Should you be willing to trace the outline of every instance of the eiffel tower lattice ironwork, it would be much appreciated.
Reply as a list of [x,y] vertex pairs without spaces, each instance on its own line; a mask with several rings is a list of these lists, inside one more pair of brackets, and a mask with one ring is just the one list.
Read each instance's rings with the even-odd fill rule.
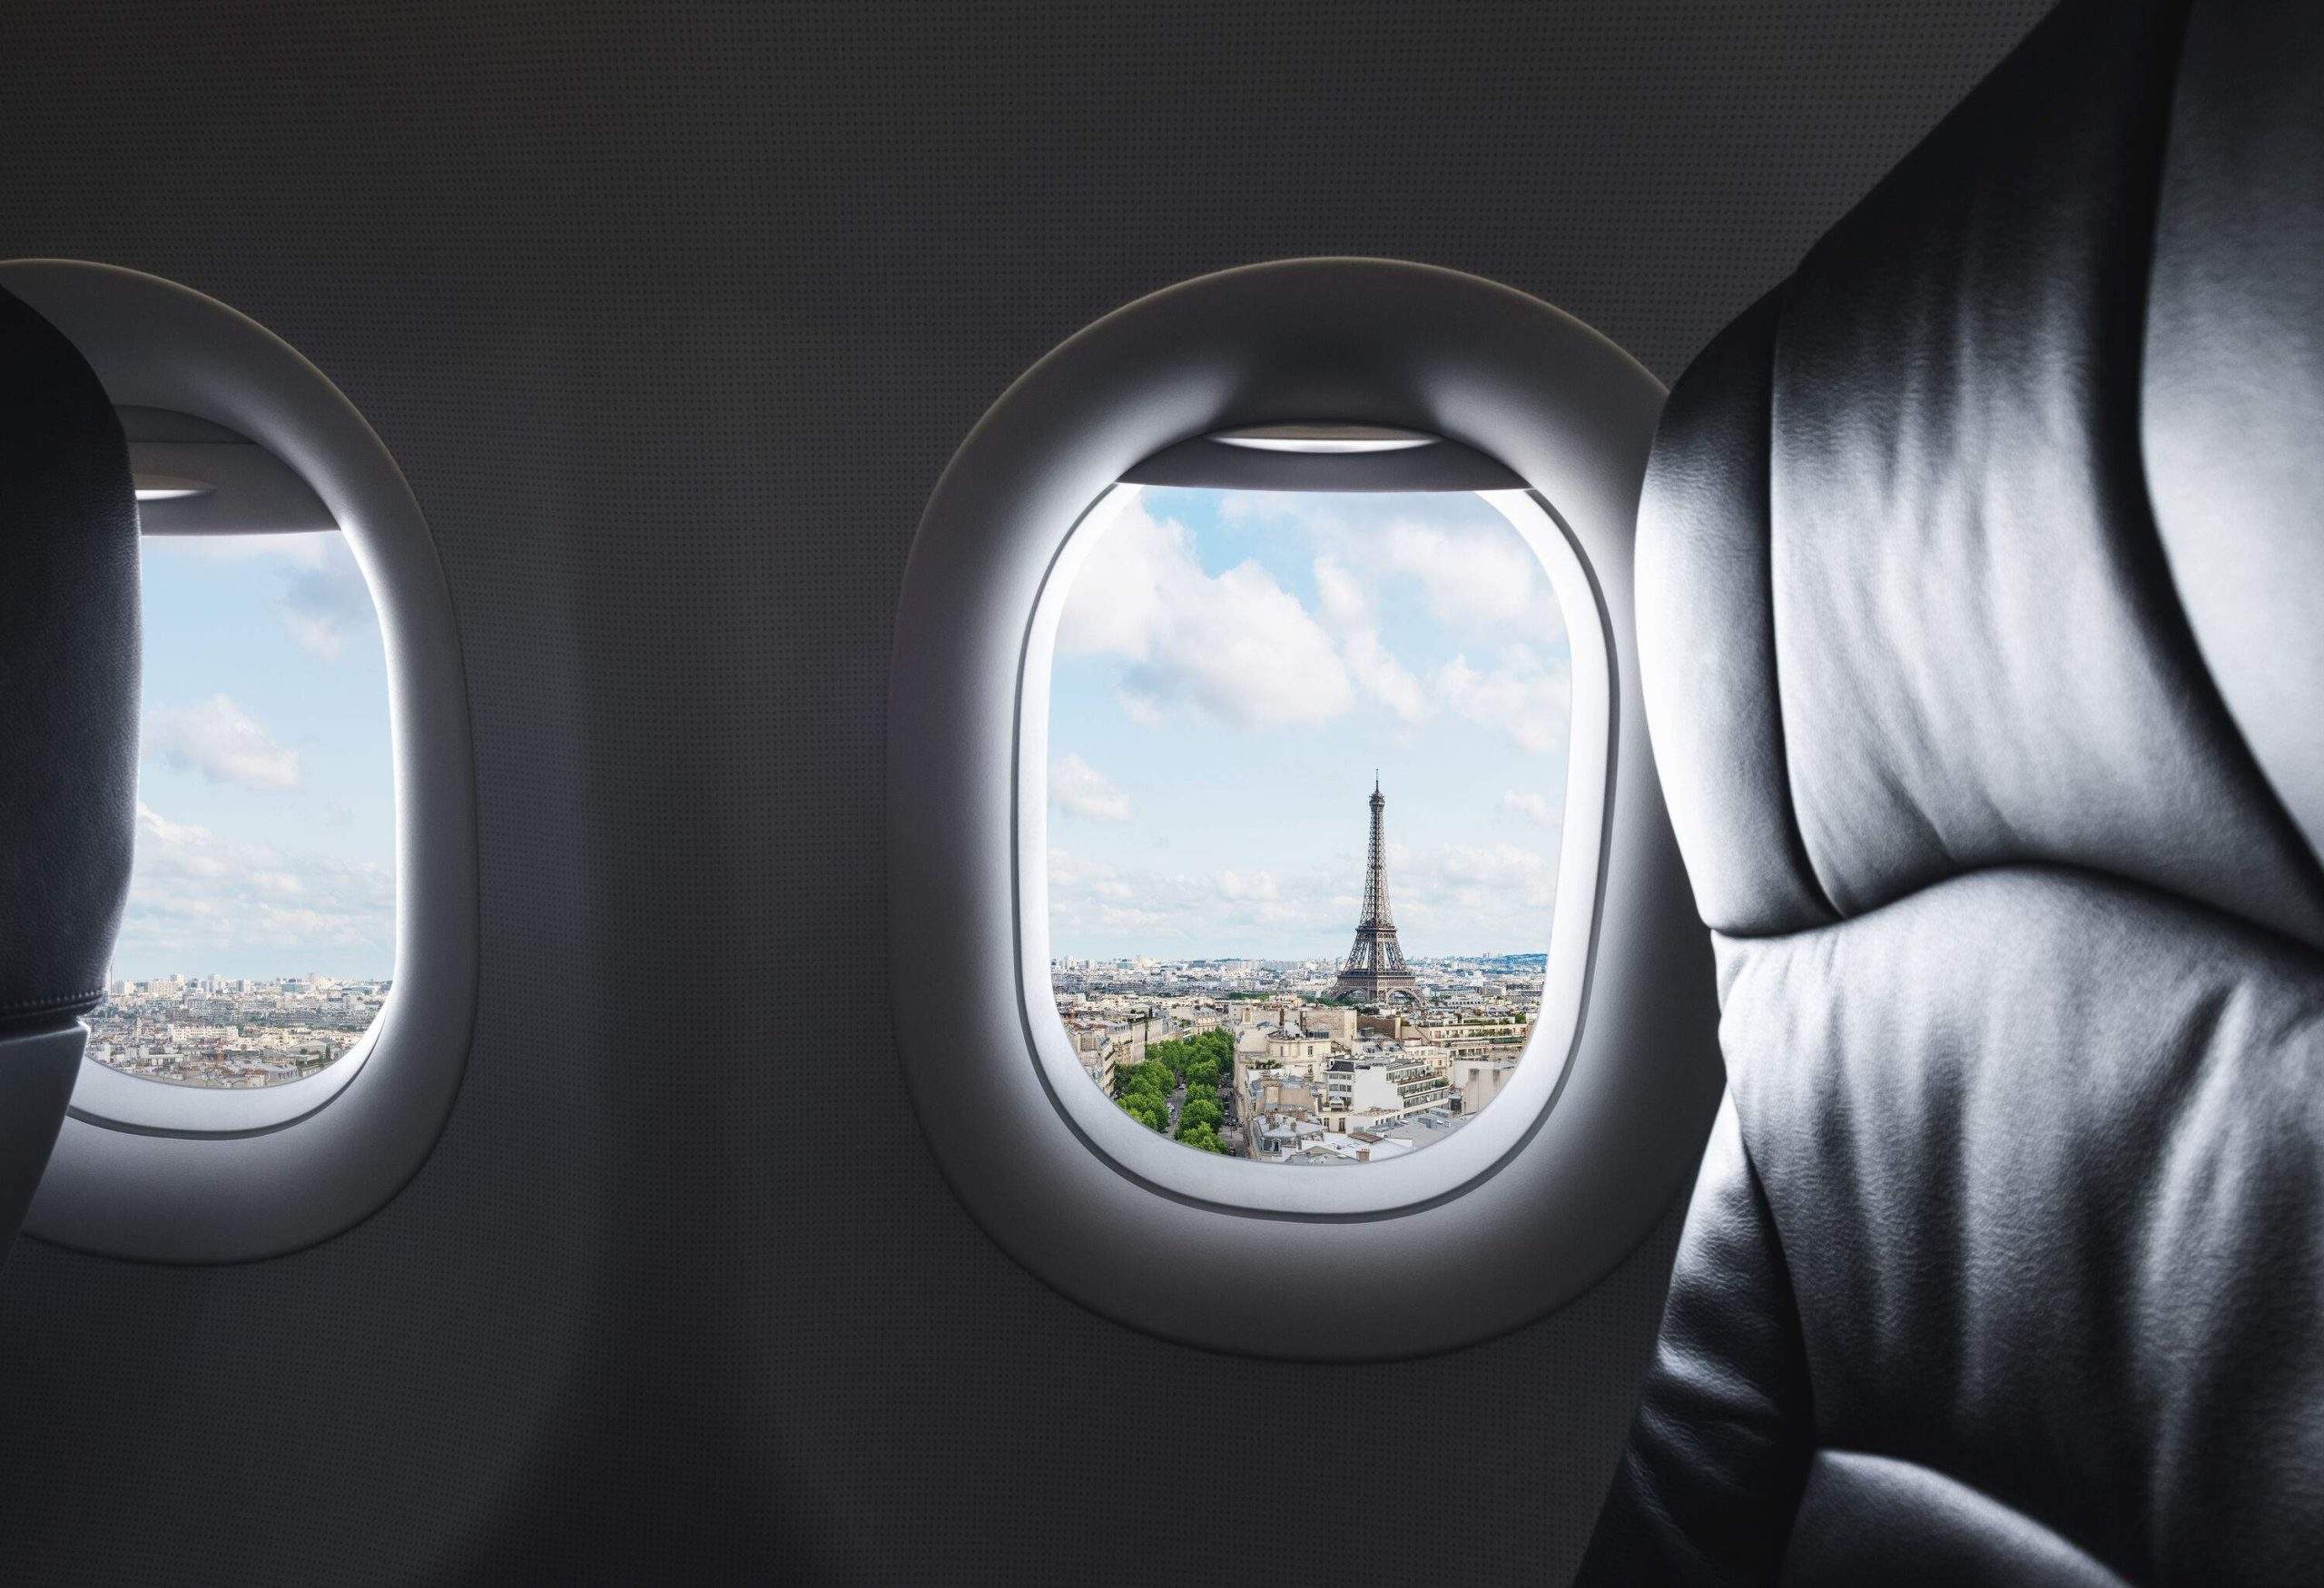
[[1385,871],[1384,810],[1385,802],[1375,776],[1375,788],[1370,798],[1370,835],[1363,915],[1356,928],[1354,943],[1335,979],[1334,998],[1354,1001],[1383,1001],[1401,993],[1416,1003],[1422,1001],[1418,981],[1405,963],[1393,921]]

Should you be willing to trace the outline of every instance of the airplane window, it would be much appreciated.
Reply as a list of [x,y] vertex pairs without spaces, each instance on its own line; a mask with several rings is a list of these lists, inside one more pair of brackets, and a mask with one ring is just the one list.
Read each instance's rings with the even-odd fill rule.
[[1707,950],[1645,753],[1631,641],[1632,540],[1640,476],[1665,393],[1645,369],[1574,318],[1477,278],[1391,261],[1305,260],[1232,269],[1153,293],[1088,325],[1009,385],[943,469],[913,540],[895,621],[886,735],[888,922],[897,1048],[917,1119],[964,1205],[1025,1267],[1108,1317],[1168,1337],[1258,1355],[1377,1360],[1484,1337],[1561,1305],[1644,1239],[1694,1167],[1720,1083]]
[[389,991],[395,955],[394,790],[384,653],[371,595],[342,535],[325,533],[145,536],[143,543],[143,701],[136,844],[131,890],[103,1005],[91,1015],[90,1057],[127,1073],[185,1086],[257,1089],[315,1074],[348,1052],[372,1025]]
[[143,665],[135,844],[126,904],[63,1132],[25,1228],[65,1246],[138,1260],[231,1263],[294,1251],[351,1227],[397,1194],[440,1139],[473,1043],[478,960],[475,767],[462,648],[433,532],[384,441],[312,362],[251,319],[190,288],[120,267],[71,260],[0,261],[0,281],[72,340],[114,399],[140,505]]
[[1053,642],[1047,755],[1049,976],[1056,1010],[1086,1075],[1135,1121],[1194,1150],[1280,1165],[1323,1168],[1385,1162],[1452,1139],[1502,1091],[1521,1061],[1541,1007],[1558,872],[1572,687],[1566,630],[1547,571],[1512,516],[1540,512],[1524,491],[1324,492],[1121,485],[1088,523]]

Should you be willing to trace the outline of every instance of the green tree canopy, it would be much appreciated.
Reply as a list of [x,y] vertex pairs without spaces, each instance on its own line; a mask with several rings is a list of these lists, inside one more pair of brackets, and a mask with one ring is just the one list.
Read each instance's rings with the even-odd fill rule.
[[1148,1129],[1158,1132],[1167,1131],[1168,1122],[1167,1104],[1150,1093],[1138,1092],[1119,1100],[1119,1105],[1125,1112]]
[[1148,1092],[1158,1099],[1167,1097],[1175,1087],[1175,1078],[1167,1066],[1149,1058],[1142,1063],[1126,1068],[1118,1068],[1116,1074],[1116,1096],[1122,1099],[1137,1092]]
[[1148,1060],[1162,1063],[1175,1075],[1183,1074],[1195,1051],[1187,1041],[1176,1038],[1148,1044],[1147,1050]]
[[1176,1139],[1183,1145],[1199,1150],[1216,1154],[1224,1154],[1225,1149],[1216,1130],[1209,1125],[1182,1125]]
[[1222,1070],[1232,1062],[1235,1040],[1224,1028],[1215,1028],[1184,1038],[1169,1038],[1149,1043],[1146,1050],[1148,1061],[1161,1063],[1175,1076],[1185,1076],[1191,1067],[1208,1060]]

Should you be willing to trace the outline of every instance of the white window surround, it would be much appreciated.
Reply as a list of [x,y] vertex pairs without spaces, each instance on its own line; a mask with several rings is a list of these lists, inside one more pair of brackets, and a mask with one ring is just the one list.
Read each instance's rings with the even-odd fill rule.
[[55,325],[81,350],[117,406],[189,415],[246,437],[305,482],[347,538],[372,594],[386,654],[396,787],[398,909],[395,987],[375,1025],[345,1056],[315,1075],[265,1089],[213,1090],[165,1085],[84,1060],[66,1121],[26,1220],[25,1234],[84,1250],[164,1262],[220,1262],[273,1256],[322,1240],[368,1216],[409,1181],[441,1132],[468,1055],[477,993],[477,910],[473,766],[465,681],[448,589],[424,517],[379,438],[329,380],[280,339],[217,301],[150,275],[83,261],[27,260],[0,263],[0,281]]
[[[1038,1276],[1104,1315],[1170,1337],[1232,1351],[1315,1359],[1368,1359],[1440,1350],[1514,1328],[1579,1295],[1630,1252],[1689,1182],[1722,1085],[1708,939],[1696,918],[1646,746],[1630,612],[1634,507],[1663,390],[1645,370],[1590,329],[1533,299],[1456,272],[1384,261],[1336,260],[1256,266],[1199,279],[1129,305],[1068,340],[1013,385],[966,439],[929,503],[905,577],[890,695],[889,875],[897,1038],[916,1110],[950,1182],[985,1229]],[[1049,999],[1043,785],[1049,630],[1085,518],[1123,478],[1150,478],[1193,439],[1241,426],[1358,423],[1443,437],[1506,468],[1511,488],[1492,493],[1551,570],[1574,646],[1576,707],[1568,808],[1542,1021],[1508,1093],[1452,1139],[1386,1164],[1303,1170],[1188,1152],[1139,1128],[1093,1090],[1063,1043]],[[1340,460],[1316,460],[1311,488]]]

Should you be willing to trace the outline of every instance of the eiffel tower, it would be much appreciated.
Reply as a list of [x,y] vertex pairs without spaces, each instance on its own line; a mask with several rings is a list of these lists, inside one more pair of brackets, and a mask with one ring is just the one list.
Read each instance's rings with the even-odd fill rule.
[[1385,801],[1375,775],[1375,788],[1370,798],[1371,823],[1364,908],[1350,953],[1344,962],[1335,980],[1333,998],[1343,1001],[1379,1003],[1401,993],[1417,1004],[1422,1001],[1418,982],[1404,962],[1393,918],[1385,873],[1384,814]]

